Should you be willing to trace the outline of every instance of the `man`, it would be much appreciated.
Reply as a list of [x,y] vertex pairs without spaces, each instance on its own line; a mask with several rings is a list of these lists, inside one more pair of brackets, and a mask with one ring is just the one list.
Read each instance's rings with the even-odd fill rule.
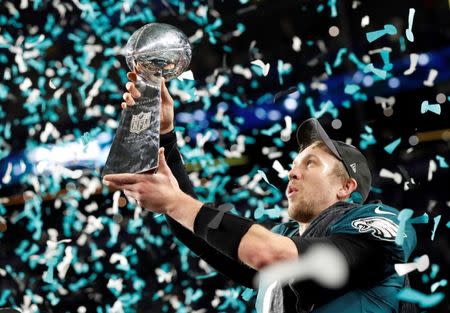
[[[173,233],[195,253],[220,272],[236,282],[252,288],[252,280],[257,271],[276,262],[300,258],[313,244],[326,243],[336,246],[344,255],[349,265],[350,275],[347,284],[339,290],[328,290],[311,282],[292,282],[273,291],[272,312],[399,312],[399,304],[395,294],[405,285],[405,278],[396,275],[393,264],[407,262],[416,242],[415,234],[410,224],[406,226],[404,244],[400,246],[394,243],[398,229],[397,210],[382,204],[362,204],[367,198],[371,184],[371,174],[366,160],[359,150],[352,146],[329,138],[317,120],[310,119],[302,123],[298,129],[297,136],[300,148],[289,174],[289,183],[286,189],[288,201],[288,214],[294,221],[278,225],[270,231],[248,219],[225,212],[223,207],[216,208],[197,200],[176,145],[176,137],[173,130],[173,101],[162,82],[160,163],[157,174],[117,174],[104,176],[105,184],[123,190],[126,195],[135,199],[139,205],[156,213],[164,213]],[[133,82],[128,82],[122,108],[133,104],[140,95]],[[135,73],[129,73],[130,80],[135,81]]]

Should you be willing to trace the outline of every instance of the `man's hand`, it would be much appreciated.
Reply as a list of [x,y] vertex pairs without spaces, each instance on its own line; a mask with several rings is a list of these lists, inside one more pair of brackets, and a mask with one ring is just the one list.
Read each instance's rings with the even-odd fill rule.
[[164,148],[160,148],[159,153],[159,166],[156,174],[145,173],[137,174],[129,174],[129,173],[105,175],[103,181],[108,186],[118,189],[122,189],[127,196],[136,200],[139,206],[143,207],[153,212],[167,214],[169,210],[179,205],[185,195],[181,190],[176,179],[173,175],[165,160],[164,153]]
[[[160,104],[161,102],[160,111],[160,134],[165,134],[173,130],[174,126],[174,102],[165,84],[164,78],[161,78],[161,97]],[[135,100],[141,96],[141,93],[136,86],[137,79],[137,75],[134,71],[132,72],[128,72],[127,76],[130,81],[126,85],[127,92],[123,94],[123,98],[124,102],[121,103],[122,110],[126,108],[135,104]]]
[[145,173],[139,174],[112,174],[104,176],[103,181],[106,185],[118,189],[122,189],[127,196],[133,198],[137,201],[138,205],[156,213],[166,214],[176,220],[186,228],[192,231],[195,219],[203,203],[193,198],[185,193],[180,189],[177,181],[167,164],[164,155],[164,148],[160,148],[159,153],[159,166],[156,174]]

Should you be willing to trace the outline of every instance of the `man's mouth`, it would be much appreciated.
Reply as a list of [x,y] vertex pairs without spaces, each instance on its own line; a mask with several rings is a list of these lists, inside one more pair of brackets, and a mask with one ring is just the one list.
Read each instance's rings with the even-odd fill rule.
[[289,199],[292,195],[293,195],[299,190],[297,189],[292,186],[288,186],[286,194]]

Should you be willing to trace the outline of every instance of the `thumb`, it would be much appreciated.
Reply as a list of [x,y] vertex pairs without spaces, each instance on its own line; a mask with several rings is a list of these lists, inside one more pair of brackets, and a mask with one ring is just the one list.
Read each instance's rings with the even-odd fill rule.
[[159,162],[158,171],[163,173],[166,174],[170,173],[170,170],[166,162],[164,152],[165,151],[164,147],[160,147],[162,148],[159,148]]

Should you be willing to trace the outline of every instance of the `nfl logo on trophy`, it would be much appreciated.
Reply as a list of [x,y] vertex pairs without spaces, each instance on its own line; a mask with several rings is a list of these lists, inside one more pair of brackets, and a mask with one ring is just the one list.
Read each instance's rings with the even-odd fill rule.
[[130,132],[138,134],[150,127],[151,113],[152,112],[141,112],[141,113],[137,115],[133,115],[132,118],[130,128]]

